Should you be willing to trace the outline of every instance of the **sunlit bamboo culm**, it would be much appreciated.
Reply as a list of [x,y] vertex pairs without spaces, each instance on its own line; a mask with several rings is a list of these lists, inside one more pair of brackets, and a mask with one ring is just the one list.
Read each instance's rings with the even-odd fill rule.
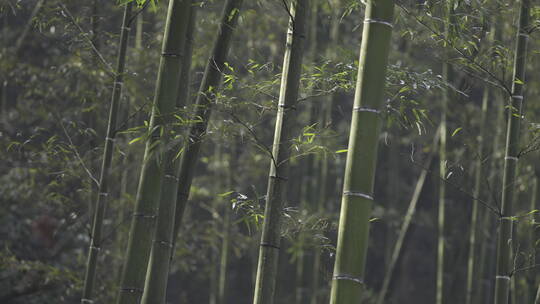
[[381,120],[380,108],[383,101],[385,80],[392,29],[394,0],[371,0],[367,2],[360,54],[359,67],[353,109],[346,164],[337,245],[337,250],[331,289],[330,304],[342,304],[359,303],[364,287],[364,276],[369,234],[369,223],[374,200],[373,196],[374,180]]

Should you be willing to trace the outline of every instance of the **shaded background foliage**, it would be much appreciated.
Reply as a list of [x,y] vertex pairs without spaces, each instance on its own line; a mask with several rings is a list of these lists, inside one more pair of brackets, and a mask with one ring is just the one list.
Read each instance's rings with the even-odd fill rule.
[[[0,159],[0,240],[0,303],[72,303],[78,301],[90,230],[90,224],[112,84],[111,64],[116,53],[122,7],[113,1],[0,1],[2,23],[0,65],[2,85]],[[463,302],[465,284],[468,230],[473,179],[473,163],[478,157],[478,139],[483,80],[488,80],[495,99],[507,100],[504,86],[509,86],[517,12],[514,4],[494,0],[490,1],[456,1],[453,35],[441,38],[443,20],[436,17],[443,1],[398,1],[392,46],[375,194],[376,202],[371,230],[367,272],[368,300],[379,290],[392,247],[424,160],[435,150],[430,144],[438,123],[441,93],[450,90],[448,166],[447,226],[446,297],[453,303]],[[171,268],[168,296],[171,303],[207,303],[215,290],[225,208],[234,209],[227,294],[229,303],[250,303],[269,159],[288,14],[280,0],[248,1],[239,21],[214,116],[207,133],[187,213]],[[308,261],[315,251],[323,253],[319,274],[324,283],[317,292],[328,294],[334,253],[341,188],[362,24],[363,4],[357,0],[343,1],[335,8],[328,1],[315,1],[320,7],[315,25],[317,47],[304,63],[298,119],[294,134],[292,166],[283,234],[285,239],[281,256],[276,302],[293,304],[297,283],[294,277],[299,250],[305,251]],[[159,1],[152,10],[144,10],[140,46],[131,38],[119,131],[113,161],[114,180],[105,223],[106,238],[98,270],[98,301],[108,303],[115,295],[144,146],[142,139],[149,115],[164,23],[165,4]],[[437,186],[440,181],[434,165],[430,172],[392,284],[387,303],[433,303],[435,278]],[[535,248],[526,240],[530,229],[530,181],[538,174],[539,114],[538,34],[535,30],[531,34],[523,150],[517,198],[517,258],[519,268],[530,264]],[[201,1],[193,55],[192,92],[198,87],[219,18],[221,1]],[[503,148],[504,121],[498,120],[494,106],[489,112],[489,144],[497,140],[500,144],[489,151],[485,161],[495,160],[485,188],[486,203],[498,208]],[[305,168],[325,155],[330,159],[327,197],[319,198],[317,192],[318,171]],[[517,304],[526,297],[530,271],[516,272]],[[340,12],[339,41],[329,44],[330,13],[336,10]],[[455,71],[450,84],[440,78],[440,62],[448,59]],[[485,24],[500,23],[497,41],[489,46]],[[324,103],[331,103],[331,119],[323,124],[317,118]],[[491,245],[497,232],[493,224],[482,228],[482,235]],[[539,25],[540,7],[532,8],[534,26]],[[233,177],[232,186],[222,182],[230,169]],[[316,200],[324,200],[324,213],[317,213]],[[180,117],[188,121],[191,108],[187,107]],[[481,208],[481,213],[496,218],[488,208]],[[488,247],[488,259],[494,259],[494,247]],[[330,59],[325,50],[333,49],[337,55]],[[42,6],[35,15],[31,14],[37,4]],[[237,167],[228,167],[235,157]],[[301,180],[307,174],[307,186]]]

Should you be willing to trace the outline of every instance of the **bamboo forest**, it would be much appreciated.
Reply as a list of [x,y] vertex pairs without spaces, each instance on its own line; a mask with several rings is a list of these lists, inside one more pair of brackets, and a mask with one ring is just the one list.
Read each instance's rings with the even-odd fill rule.
[[0,304],[76,303],[163,304],[540,304],[540,36],[540,0],[0,0]]

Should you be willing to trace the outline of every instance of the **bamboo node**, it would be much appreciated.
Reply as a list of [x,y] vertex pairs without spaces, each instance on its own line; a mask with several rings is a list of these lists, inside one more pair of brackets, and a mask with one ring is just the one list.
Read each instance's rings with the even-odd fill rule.
[[168,174],[164,175],[164,177],[175,180],[177,182],[179,182],[179,178],[176,177],[176,176]]
[[154,214],[147,214],[149,215],[142,213],[135,213],[135,211],[132,215],[133,217],[150,218],[154,218],[157,216]]
[[274,179],[278,179],[286,181],[289,179],[286,177],[284,177],[276,175],[270,175],[269,177]]
[[97,195],[101,196],[105,196],[105,197],[109,195],[107,192],[101,192]]
[[523,37],[527,39],[529,38],[529,34],[528,33],[520,32],[518,35],[518,36]]
[[512,99],[516,99],[523,100],[524,96],[523,98],[523,95],[512,95],[511,97]]
[[364,23],[373,23],[385,25],[391,28],[393,28],[393,24],[390,22],[384,20],[374,19],[366,18],[364,21]]
[[505,156],[504,158],[505,160],[509,160],[518,161],[519,159],[518,157],[512,156]]
[[353,110],[355,112],[368,112],[373,113],[380,114],[380,110],[361,106],[362,107],[354,107]]
[[114,81],[113,84],[116,85],[122,86],[124,83],[123,81]]
[[89,247],[90,250],[100,251],[101,249],[102,248],[98,247],[92,245],[92,246]]
[[115,138],[110,137],[106,137],[105,140],[108,141],[115,142]]
[[362,278],[360,277],[355,276],[347,274],[339,274],[333,276],[333,280],[347,280],[355,282],[359,284],[363,285],[365,284]]
[[139,288],[127,287],[122,287],[119,289],[123,292],[135,293],[139,293],[142,294],[143,292],[143,290]]
[[502,279],[510,281],[511,280],[510,276],[502,275],[496,275],[496,277],[494,278],[498,279]]
[[177,58],[182,57],[182,54],[178,53],[170,53],[164,52],[160,55],[163,57],[170,57]]
[[513,221],[513,217],[505,216],[501,216],[503,217],[500,217],[501,222],[502,221],[504,220]]
[[297,108],[293,105],[289,105],[279,104],[278,107],[285,109],[287,109],[296,110]]
[[130,31],[131,29],[131,27],[122,26],[121,29],[122,30]]
[[260,244],[261,247],[268,247],[276,249],[278,249],[279,251],[280,247],[270,243],[262,242]]
[[159,244],[169,248],[173,248],[173,243],[168,241],[164,241],[154,240],[154,242],[159,243]]
[[345,191],[344,190],[343,195],[348,196],[356,196],[365,198],[373,201],[374,199],[372,195],[357,191]]
[[95,302],[94,301],[90,299],[84,298],[81,299],[81,304],[87,303],[91,304]]

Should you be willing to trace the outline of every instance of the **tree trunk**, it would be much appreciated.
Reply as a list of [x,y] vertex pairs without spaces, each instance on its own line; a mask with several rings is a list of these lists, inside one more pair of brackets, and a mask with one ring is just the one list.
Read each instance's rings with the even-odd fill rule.
[[108,190],[111,173],[111,167],[118,116],[118,112],[122,90],[128,40],[130,29],[128,23],[131,17],[132,3],[125,4],[125,6],[120,38],[116,69],[116,74],[114,79],[108,123],[107,132],[104,148],[100,179],[92,226],[92,231],[84,282],[81,303],[91,303],[93,300],[93,291],[95,280],[98,256],[101,249],[102,237],[102,229],[106,204],[109,194]]
[[495,304],[507,304],[509,300],[509,293],[511,277],[513,270],[513,264],[510,258],[513,244],[512,239],[513,214],[512,201],[514,192],[516,188],[516,172],[519,153],[520,125],[522,117],[523,95],[523,88],[525,80],[525,65],[527,50],[529,19],[529,0],[522,0],[520,9],[519,26],[515,51],[512,91],[512,95],[510,98],[510,108],[508,112],[508,123],[503,175],[501,209],[499,231],[497,245],[497,263],[495,293]]
[[217,89],[221,86],[222,75],[221,71],[224,69],[233,34],[240,12],[241,7],[243,0],[227,0],[224,7],[217,37],[214,43],[213,49],[207,64],[195,104],[196,112],[194,116],[198,120],[191,125],[189,132],[189,136],[184,145],[184,149],[180,160],[179,185],[177,195],[177,203],[175,213],[174,238],[177,238],[183,215],[187,203],[196,165],[198,160],[201,143],[205,134],[210,117],[212,104],[215,102]]
[[344,180],[342,203],[340,217],[336,255],[330,300],[331,304],[347,304],[360,302],[364,285],[365,262],[367,253],[369,229],[369,223],[372,209],[374,180],[381,120],[379,108],[383,102],[385,79],[392,27],[394,0],[371,0],[367,2],[359,63],[359,67],[352,118]]
[[300,80],[302,69],[302,62],[307,18],[309,7],[309,0],[296,0],[291,3],[291,18],[289,22],[282,72],[280,94],[276,120],[271,164],[268,181],[264,219],[261,238],[253,304],[273,304],[277,271],[281,234],[281,215],[284,204],[289,163],[291,132],[296,116],[295,112],[297,103]]
[[[155,94],[146,147],[132,221],[124,266],[120,291],[117,304],[138,303],[143,293],[146,272],[154,234],[158,205],[162,188],[164,152],[170,148],[170,125],[175,113],[179,78],[188,16],[191,0],[170,0],[169,5]],[[169,178],[165,179],[168,184]]]
[[[174,216],[176,207],[179,169],[179,162],[177,155],[181,149],[181,145],[174,143],[165,153],[164,161],[163,165],[164,169],[164,173],[156,226],[156,230],[152,244],[152,248],[148,265],[147,274],[144,291],[141,304],[158,303],[165,303],[167,284],[172,251],[172,243],[174,224]],[[185,20],[179,29],[177,35],[183,37],[184,43],[181,62],[180,75],[178,85],[176,105],[177,110],[181,110],[187,104],[189,96],[190,71],[191,65],[192,50],[191,43],[187,41],[191,39],[195,21],[195,3],[191,0],[184,0],[189,8],[184,6],[181,8],[188,10],[187,16],[182,16]],[[179,128],[174,132],[177,134],[183,131]]]
[[[393,277],[393,273],[401,252],[402,246],[409,227],[416,210],[416,206],[420,197],[421,192],[434,156],[434,152],[430,152],[430,154],[424,165],[421,173],[418,179],[411,199],[395,244],[383,282],[383,285],[377,300],[377,304],[384,304],[384,300]],[[436,151],[440,136],[441,128],[439,127],[436,131],[432,146],[432,150]]]

